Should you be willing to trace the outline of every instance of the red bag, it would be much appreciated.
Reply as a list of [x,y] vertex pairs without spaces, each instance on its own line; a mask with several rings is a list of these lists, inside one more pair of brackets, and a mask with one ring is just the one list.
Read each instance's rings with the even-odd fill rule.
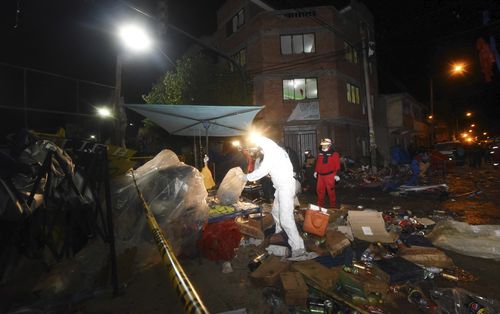
[[310,210],[306,210],[304,223],[303,228],[304,231],[321,237],[325,235],[329,220],[329,215],[317,210],[312,210],[308,209]]

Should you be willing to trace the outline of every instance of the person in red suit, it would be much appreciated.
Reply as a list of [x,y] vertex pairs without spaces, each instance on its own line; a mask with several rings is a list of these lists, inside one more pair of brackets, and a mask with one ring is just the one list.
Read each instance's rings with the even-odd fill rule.
[[338,153],[333,150],[332,139],[326,138],[321,141],[321,151],[318,155],[316,162],[314,176],[317,180],[317,202],[319,207],[324,207],[325,201],[325,189],[328,194],[330,205],[332,208],[336,206],[335,181],[340,180],[336,173],[340,168],[340,157]]

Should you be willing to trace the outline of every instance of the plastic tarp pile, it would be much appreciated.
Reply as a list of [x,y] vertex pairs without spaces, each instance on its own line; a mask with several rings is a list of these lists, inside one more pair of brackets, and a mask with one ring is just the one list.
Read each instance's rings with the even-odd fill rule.
[[[202,176],[198,170],[179,161],[175,153],[169,150],[163,150],[156,157],[137,169],[135,175],[140,190],[177,255],[181,254],[192,255],[196,253],[196,246],[201,228],[208,216],[208,206],[206,202],[207,193],[204,185]],[[145,219],[144,210],[136,191],[131,176],[127,175],[124,181],[116,188],[113,196],[115,212],[115,230],[118,253],[122,249],[135,247],[139,250],[148,250],[147,244],[154,245],[152,236]]]
[[447,220],[439,222],[434,228],[433,231],[429,236],[435,246],[454,251],[465,255],[500,260],[500,225],[470,225],[466,223],[453,220]]

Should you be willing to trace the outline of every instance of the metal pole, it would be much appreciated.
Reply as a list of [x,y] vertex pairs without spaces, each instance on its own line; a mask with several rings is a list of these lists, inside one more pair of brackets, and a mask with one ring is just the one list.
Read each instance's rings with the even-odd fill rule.
[[134,175],[134,171],[131,168],[132,177],[138,194],[143,206],[149,228],[152,232],[163,262],[167,268],[169,277],[180,297],[184,307],[184,313],[193,313],[200,314],[209,313],[209,312],[194,287],[189,280],[188,277],[176,257],[171,247],[171,246],[157,222],[151,210],[145,200],[138,186]]
[[433,79],[431,75],[430,80],[430,114],[432,118],[430,119],[431,127],[431,146],[433,146],[435,141],[435,122],[434,124],[435,119],[434,112],[434,96]]
[[24,111],[24,126],[27,130],[28,128],[28,118],[27,99],[27,74],[26,69],[23,69],[23,93]]
[[113,113],[114,119],[113,130],[113,138],[114,144],[118,146],[125,147],[125,130],[127,121],[121,101],[122,85],[122,57],[119,53],[116,58],[115,86],[115,92],[113,106]]
[[105,195],[106,211],[107,229],[108,233],[108,239],[110,247],[111,276],[111,281],[113,289],[113,296],[116,297],[119,293],[118,280],[117,267],[116,256],[115,243],[113,223],[112,204],[111,199],[111,193],[109,179],[108,156],[107,152],[107,148],[103,148],[103,152],[104,174],[103,176],[104,180]]
[[365,85],[365,94],[367,106],[368,119],[369,133],[370,153],[371,169],[373,174],[377,173],[376,156],[376,145],[374,127],[373,118],[372,105],[370,91],[370,84],[369,69],[367,51],[367,44],[366,31],[363,26],[361,26],[362,48],[364,73]]

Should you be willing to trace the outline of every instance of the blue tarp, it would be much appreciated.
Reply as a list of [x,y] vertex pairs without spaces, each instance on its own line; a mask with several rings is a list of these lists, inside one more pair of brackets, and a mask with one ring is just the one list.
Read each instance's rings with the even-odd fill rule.
[[191,105],[143,104],[126,104],[125,107],[134,111],[149,119],[170,133],[175,135],[192,136],[206,135],[219,137],[230,136],[238,136],[248,131],[256,114],[264,107],[260,106],[228,106],[206,105]]

